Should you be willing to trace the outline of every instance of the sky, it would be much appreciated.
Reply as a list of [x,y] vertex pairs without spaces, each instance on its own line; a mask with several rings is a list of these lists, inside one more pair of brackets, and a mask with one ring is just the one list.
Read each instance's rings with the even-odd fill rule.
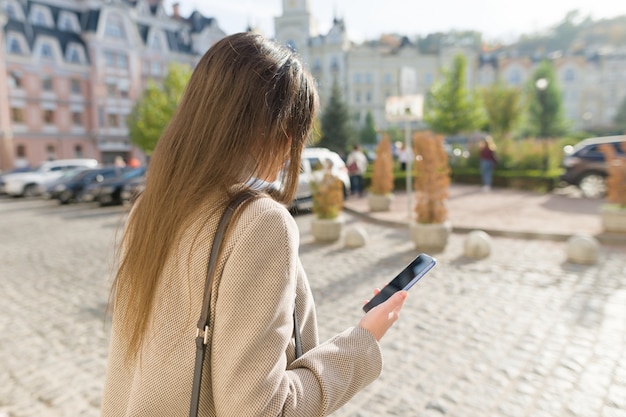
[[[519,35],[545,30],[562,20],[568,11],[579,10],[582,16],[591,16],[594,20],[626,14],[626,2],[622,0],[443,0],[426,1],[409,0],[310,0],[310,11],[317,22],[320,33],[326,34],[335,15],[344,19],[350,39],[357,42],[379,38],[382,33],[399,33],[410,37],[454,30],[478,30],[486,40],[507,42],[516,40]],[[172,4],[178,2],[182,16],[187,16],[196,9],[206,16],[216,18],[219,26],[228,34],[243,31],[250,25],[259,29],[268,37],[274,37],[274,17],[281,15],[282,0],[163,0],[167,14],[172,12]]]

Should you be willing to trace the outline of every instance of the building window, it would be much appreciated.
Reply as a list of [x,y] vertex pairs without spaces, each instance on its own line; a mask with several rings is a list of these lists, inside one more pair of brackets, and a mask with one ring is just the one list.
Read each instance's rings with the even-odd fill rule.
[[19,20],[14,4],[10,3],[7,3],[5,8],[6,12],[10,19]]
[[360,103],[361,99],[361,93],[359,92],[358,91],[355,95],[355,101],[356,103]]
[[359,73],[355,73],[354,76],[354,83],[356,84],[360,84],[361,82],[361,74]]
[[76,15],[66,11],[62,11],[59,17],[59,21],[58,26],[60,30],[74,32],[80,32],[78,20]]
[[125,33],[123,21],[122,17],[116,14],[112,14],[107,17],[105,28],[105,36],[109,38],[118,39],[122,40],[126,38]]
[[71,113],[72,123],[75,126],[82,126],[83,124],[83,113],[78,111],[74,111]]
[[372,81],[372,77],[371,73],[366,73],[365,76],[365,82],[366,84],[370,84]]
[[11,109],[11,113],[12,121],[15,123],[24,123],[24,112],[23,108],[13,107]]
[[564,81],[567,82],[571,82],[575,81],[575,72],[573,69],[569,68],[566,71],[565,69],[564,77]]
[[519,85],[521,82],[521,74],[519,70],[515,69],[514,69],[509,72],[509,84],[513,85],[514,86]]
[[430,73],[426,73],[424,77],[425,85],[430,86],[433,82],[433,75]]
[[55,113],[54,115],[54,110],[49,109],[45,109],[43,112],[43,118],[44,124],[49,125],[55,124],[54,123],[54,119]]
[[153,61],[151,64],[151,74],[154,76],[160,76],[161,74],[161,65],[159,62]]
[[50,12],[50,9],[42,5],[36,4],[32,6],[31,15],[31,23],[34,25],[49,27],[52,27],[52,16]]
[[68,62],[75,63],[80,63],[80,57],[77,50],[74,48],[70,48],[68,51]]
[[107,96],[110,97],[116,97],[117,95],[117,87],[115,83],[107,83],[106,86]]
[[22,49],[21,42],[20,44],[19,40],[14,37],[10,36],[8,40],[8,52],[12,54],[22,55],[24,52]]
[[53,91],[53,82],[51,77],[49,76],[43,76],[41,79],[42,85],[42,89],[45,91]]
[[127,55],[123,54],[118,54],[117,57],[116,64],[117,62],[117,67],[123,69],[127,69],[128,67],[128,59]]
[[120,125],[120,118],[118,114],[110,113],[108,115],[107,113],[107,118],[108,126],[111,127],[119,127]]
[[160,51],[164,48],[163,47],[160,36],[156,33],[153,33],[150,38],[149,44],[149,48],[155,51]]
[[78,144],[74,146],[74,156],[77,158],[81,158],[84,156],[83,149],[82,145]]
[[72,94],[81,94],[82,90],[81,87],[81,83],[79,79],[70,79],[70,90]]
[[321,62],[319,58],[315,58],[313,66],[313,70],[318,72],[321,71]]
[[367,103],[370,103],[371,101],[371,93],[372,92],[368,91],[366,93],[366,98],[365,98]]
[[50,144],[46,146],[47,159],[49,160],[53,160],[56,159],[55,145]]
[[385,73],[383,77],[383,81],[385,85],[389,85],[392,84],[392,77],[390,73]]
[[25,145],[21,145],[21,144],[16,146],[16,156],[19,158],[25,158],[26,156],[26,149]]
[[50,60],[54,59],[54,55],[52,49],[52,47],[47,43],[43,43],[41,46],[40,50],[40,54],[41,58]]
[[22,88],[22,79],[21,75],[13,71],[9,73],[8,83],[11,88],[15,88],[17,89]]

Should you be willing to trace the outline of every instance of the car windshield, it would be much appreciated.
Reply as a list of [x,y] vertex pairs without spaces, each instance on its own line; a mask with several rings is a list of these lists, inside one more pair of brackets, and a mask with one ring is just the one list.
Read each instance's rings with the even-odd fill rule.
[[144,171],[144,168],[135,168],[137,169],[133,169],[124,173],[121,178],[124,179],[130,179],[135,178],[142,175]]

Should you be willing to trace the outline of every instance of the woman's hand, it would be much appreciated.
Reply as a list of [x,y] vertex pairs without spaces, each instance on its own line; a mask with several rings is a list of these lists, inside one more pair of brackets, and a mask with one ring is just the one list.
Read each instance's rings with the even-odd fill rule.
[[[407,291],[398,291],[387,300],[384,302],[368,311],[358,324],[361,327],[367,330],[379,341],[398,318],[403,305],[408,295]],[[375,295],[381,291],[377,288]]]

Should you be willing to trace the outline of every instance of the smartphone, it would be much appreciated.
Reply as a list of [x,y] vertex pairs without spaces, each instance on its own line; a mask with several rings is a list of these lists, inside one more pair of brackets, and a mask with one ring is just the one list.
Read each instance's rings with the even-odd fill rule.
[[436,265],[436,259],[426,254],[420,253],[414,260],[380,291],[380,293],[373,297],[368,303],[364,305],[363,310],[367,312],[374,307],[382,303],[392,296],[395,293],[401,290],[408,290],[423,276]]

